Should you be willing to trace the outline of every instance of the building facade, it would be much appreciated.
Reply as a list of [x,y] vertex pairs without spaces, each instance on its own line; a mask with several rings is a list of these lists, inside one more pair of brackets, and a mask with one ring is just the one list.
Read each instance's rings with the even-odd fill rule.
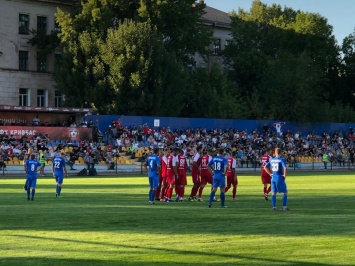
[[1,10],[0,23],[0,105],[38,106],[39,107],[58,107],[63,97],[55,89],[55,84],[52,77],[55,59],[55,51],[44,59],[39,58],[37,48],[27,42],[34,36],[30,33],[34,30],[38,32],[49,33],[57,29],[54,16],[58,7],[65,9],[69,8],[67,1],[45,0],[0,0],[0,10]]
[[[59,107],[63,97],[55,88],[55,84],[52,75],[56,58],[59,53],[54,52],[42,60],[38,54],[38,49],[27,42],[34,36],[30,33],[33,31],[48,33],[57,30],[55,19],[55,15],[58,7],[64,10],[70,10],[71,5],[70,0],[0,0],[0,91],[0,105],[24,106],[47,107]],[[210,48],[212,52],[207,61],[200,56],[196,56],[196,67],[202,67],[209,68],[216,63],[222,65],[223,63],[220,53],[228,43],[231,38],[231,21],[228,14],[219,10],[206,6],[206,13],[202,18],[204,24],[208,27],[213,27],[213,41]]]
[[211,52],[206,61],[200,56],[196,56],[196,67],[204,67],[210,69],[213,64],[217,64],[223,67],[223,58],[221,57],[221,53],[229,43],[232,39],[231,32],[231,19],[227,13],[211,7],[207,6],[205,8],[205,13],[202,17],[202,22],[208,27],[212,27],[213,31],[213,39],[211,44],[209,48]]

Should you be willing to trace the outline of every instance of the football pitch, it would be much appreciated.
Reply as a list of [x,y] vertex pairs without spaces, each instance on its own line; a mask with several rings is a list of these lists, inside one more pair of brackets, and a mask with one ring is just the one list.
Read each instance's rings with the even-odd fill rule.
[[[355,176],[351,173],[332,173],[290,173],[287,178],[289,193],[289,212],[281,211],[281,195],[277,196],[278,211],[272,210],[270,201],[266,202],[262,196],[262,186],[259,175],[239,175],[238,201],[232,202],[230,191],[226,194],[226,204],[229,208],[220,208],[219,201],[209,210],[207,201],[210,189],[205,188],[204,195],[205,202],[194,202],[172,203],[158,202],[154,205],[148,205],[148,186],[146,177],[106,177],[84,178],[68,177],[64,181],[61,199],[55,197],[55,181],[51,178],[39,178],[37,185],[35,201],[28,201],[23,189],[24,177],[0,177],[0,265],[258,265],[355,265]],[[187,198],[192,186],[188,186],[186,190]],[[190,176],[187,181],[191,184]]]

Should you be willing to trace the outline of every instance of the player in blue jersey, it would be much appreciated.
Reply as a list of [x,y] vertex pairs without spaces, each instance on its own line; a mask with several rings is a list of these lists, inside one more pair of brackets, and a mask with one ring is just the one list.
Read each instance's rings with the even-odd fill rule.
[[281,152],[281,148],[276,148],[275,151],[275,157],[271,159],[270,160],[264,167],[265,171],[273,178],[271,178],[271,182],[272,202],[273,210],[276,210],[276,193],[283,193],[282,199],[283,209],[285,211],[289,211],[288,207],[287,206],[287,188],[285,180],[286,178],[286,172],[287,170],[286,163],[285,159],[280,157]]
[[60,156],[55,157],[52,163],[52,169],[53,177],[55,178],[56,182],[56,197],[60,197],[64,176],[65,173],[66,178],[68,175],[66,167],[66,163],[64,158],[65,154],[66,153],[62,152],[61,151]]
[[[149,193],[149,204],[154,204],[154,202],[155,196],[159,181],[159,176],[161,165],[160,159],[159,156],[159,148],[154,148],[153,153],[153,154],[148,157],[146,161],[145,168],[147,172],[148,170],[148,175],[150,188]],[[149,171],[148,169],[149,166]]]
[[224,151],[223,147],[218,150],[218,155],[210,160],[208,164],[208,168],[211,173],[213,173],[213,179],[212,190],[210,196],[209,203],[209,207],[211,208],[213,200],[215,196],[216,191],[219,186],[220,189],[221,208],[227,208],[227,206],[225,206],[225,190],[226,182],[225,178],[226,172],[228,168],[228,163],[227,158],[223,157]]
[[[37,170],[42,170],[43,166],[41,163],[36,160],[35,161],[35,156],[36,155],[32,154],[29,159],[25,161],[24,166],[26,174],[26,186],[25,184],[27,191],[27,200],[30,200],[30,195],[31,194],[31,198],[32,202],[34,200],[35,192],[37,181]],[[32,195],[31,192],[30,194],[31,190],[32,188]]]

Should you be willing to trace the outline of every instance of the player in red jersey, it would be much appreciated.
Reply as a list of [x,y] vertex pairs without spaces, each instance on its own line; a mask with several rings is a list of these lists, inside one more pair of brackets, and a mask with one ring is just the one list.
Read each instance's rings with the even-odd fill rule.
[[[271,190],[271,176],[265,171],[264,166],[268,163],[271,158],[270,153],[271,153],[271,149],[267,149],[262,157],[260,157],[261,175],[261,180],[264,187],[263,192],[264,192],[263,195],[266,201],[268,201],[268,194]],[[269,183],[269,188],[268,186]]]
[[188,200],[191,201],[196,200],[196,195],[199,188],[201,182],[200,177],[200,170],[201,158],[202,146],[198,146],[196,149],[196,153],[193,158],[192,167],[192,179],[193,185],[190,196]]
[[180,153],[177,157],[177,171],[178,177],[175,183],[176,199],[176,201],[182,202],[183,200],[185,190],[185,186],[187,185],[186,173],[188,168],[189,168],[189,164],[187,159],[184,155],[184,152],[181,148]]
[[169,156],[167,162],[167,181],[168,187],[166,193],[166,197],[165,201],[168,202],[173,202],[171,199],[173,190],[174,188],[175,182],[178,177],[177,172],[177,157],[179,150],[178,148],[174,148],[172,153]]
[[236,160],[235,158],[237,154],[235,150],[234,152],[233,150],[232,155],[231,157],[229,152],[227,160],[228,162],[228,167],[226,173],[227,181],[227,185],[225,189],[225,194],[233,185],[232,195],[232,199],[237,201],[236,196],[238,181],[236,173]]
[[163,154],[161,158],[161,170],[162,184],[162,188],[160,194],[160,201],[165,201],[166,191],[168,187],[167,176],[167,166],[169,153],[169,149],[167,148],[165,148],[163,152]]
[[212,175],[208,169],[208,164],[211,160],[212,158],[211,153],[212,155],[212,151],[210,148],[207,153],[206,151],[201,158],[201,183],[199,188],[198,197],[198,201],[203,201],[202,198],[202,194],[203,190],[207,183],[208,184],[212,184],[213,177]]

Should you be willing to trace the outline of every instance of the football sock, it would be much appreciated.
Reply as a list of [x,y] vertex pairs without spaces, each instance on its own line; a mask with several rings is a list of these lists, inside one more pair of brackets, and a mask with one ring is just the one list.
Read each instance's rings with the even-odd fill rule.
[[182,198],[184,197],[185,187],[180,187],[180,195],[179,193],[181,199]]
[[267,189],[267,193],[270,193],[271,189],[271,187],[270,185]]
[[155,190],[151,190],[151,201],[154,201],[156,193],[156,191]]
[[210,195],[209,204],[210,205],[212,205],[213,200],[215,196],[215,191],[211,191]]
[[59,187],[57,183],[56,188],[56,194],[60,193],[57,191],[59,191],[58,187]]
[[225,194],[226,193],[222,192],[220,193],[221,205],[222,206],[224,206],[225,200]]
[[276,194],[274,195],[272,195],[271,199],[272,197],[272,205],[275,209],[276,207]]
[[227,186],[225,189],[225,194],[231,187],[231,186]]
[[62,187],[58,185],[58,196],[60,196],[61,191]]
[[177,186],[175,186],[174,190],[175,188],[175,194],[178,195],[179,195],[179,187]]
[[236,197],[237,187],[233,187],[233,198],[235,198]]
[[196,188],[195,184],[192,188],[190,196],[191,198],[195,196],[196,196],[197,192],[199,188],[198,185]]
[[159,196],[161,191],[161,187],[158,187],[155,194],[156,194],[156,197],[154,198],[159,199]]
[[161,191],[161,197],[159,198],[164,199],[166,191],[166,189],[164,186]]
[[27,187],[27,196],[29,199],[30,195],[30,187]]
[[267,187],[264,187],[264,194],[267,194]]
[[286,207],[287,205],[287,194],[283,194],[282,199],[283,207]]
[[149,196],[149,201],[152,201],[152,190],[150,189],[148,195],[149,195],[148,198]]
[[201,198],[202,196],[202,194],[204,187],[199,187],[198,196],[198,198]]
[[35,189],[33,187],[32,192],[32,198],[34,198],[35,194]]
[[167,193],[165,194],[167,194],[167,198],[170,199],[171,199],[173,189],[170,187],[167,189]]

